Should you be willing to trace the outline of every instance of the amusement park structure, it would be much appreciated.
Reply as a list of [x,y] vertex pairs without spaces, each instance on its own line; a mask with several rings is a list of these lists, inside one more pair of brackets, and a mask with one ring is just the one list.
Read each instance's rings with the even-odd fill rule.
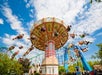
[[[67,41],[68,39],[69,34],[68,36],[68,32],[70,31],[70,27],[72,26],[68,26],[67,29],[64,25],[66,24],[62,23],[64,22],[56,18],[47,17],[49,18],[44,18],[41,20],[35,23],[31,31],[31,41],[34,46],[40,50],[46,51],[45,52],[45,57],[42,62],[42,68],[41,66],[42,72],[43,75],[49,75],[47,74],[54,75],[54,74],[58,75],[58,61],[55,55],[55,50],[58,50],[61,46],[62,48]],[[84,69],[88,71],[92,71],[92,69],[87,62],[84,56],[83,55],[82,51],[85,52],[88,50],[86,48],[82,49],[81,50],[81,46],[79,49],[76,45],[72,44],[69,44],[69,47],[68,45],[64,47],[64,66],[67,73],[68,71],[68,59],[69,61],[68,51],[70,48],[74,48],[75,54],[76,52],[76,57],[80,57],[81,60],[83,65]],[[79,41],[79,44],[83,45],[82,44],[88,45],[91,42],[87,41]],[[85,33],[81,35],[78,35],[82,38],[83,38],[87,35],[89,35]],[[73,39],[75,38],[75,34],[70,34],[70,35]],[[71,58],[74,58],[70,56],[71,61],[72,60],[76,60]]]
[[[92,69],[88,63],[87,62],[83,54],[83,52],[86,52],[87,50],[87,48],[81,48],[81,45],[87,45],[92,42],[86,41],[78,41],[79,46],[74,43],[69,43],[68,40],[70,36],[73,40],[76,36],[76,34],[71,34],[69,33],[71,29],[70,30],[71,26],[69,25],[66,29],[64,22],[61,20],[57,18],[51,17],[46,17],[48,18],[44,18],[34,23],[34,24],[31,30],[30,35],[30,39],[32,44],[30,48],[23,54],[23,57],[27,55],[31,51],[35,48],[37,49],[45,52],[45,56],[43,59],[42,64],[41,62],[40,68],[42,72],[42,75],[59,75],[58,68],[59,64],[60,65],[58,60],[60,59],[55,56],[58,55],[60,56],[60,53],[59,53],[56,52],[60,50],[58,49],[62,49],[63,50],[63,54],[62,52],[61,55],[62,53],[64,57],[63,60],[64,60],[63,64],[67,74],[67,72],[69,72],[68,68],[69,64],[69,60],[73,62],[78,61],[77,58],[80,58],[83,66],[86,71],[92,71]],[[12,50],[16,47],[15,46],[11,46],[10,48],[9,46],[7,53],[9,50],[12,54],[13,53],[11,57],[11,59],[15,59],[14,58],[19,52],[20,51],[16,51],[15,54]],[[19,39],[22,39],[24,35],[25,34],[21,34],[16,37],[11,40]],[[35,58],[35,59],[40,56],[44,54],[44,53],[40,53],[35,56],[30,58],[31,60]],[[85,33],[81,35],[78,35],[82,38],[83,38],[87,35],[89,35]],[[8,49],[5,47],[1,48],[0,47],[1,51],[3,49]],[[22,49],[23,47],[24,46],[19,46],[19,49]],[[69,55],[71,54],[73,54],[74,52],[74,56]],[[71,51],[70,54],[69,53],[69,51]]]
[[[78,61],[77,58],[80,58],[83,66],[84,70],[89,71],[90,71],[91,73],[92,69],[88,63],[87,62],[84,56],[82,50],[81,52],[80,48],[77,48],[79,47],[75,48],[76,46],[73,45],[74,49],[74,50],[77,49],[78,51],[78,56],[76,53],[76,59],[74,60],[75,59],[71,59],[75,61],[73,62],[77,61],[76,62]],[[64,58],[65,64],[64,62],[64,67],[67,73],[68,71],[68,61],[69,57],[68,52],[69,48],[67,47],[63,47],[65,48],[64,52],[65,50],[64,54]],[[67,63],[66,64],[66,62],[67,62]]]
[[41,20],[35,23],[31,31],[30,37],[31,35],[31,41],[34,46],[40,50],[46,51],[45,52],[45,58],[43,60],[41,68],[42,70],[42,75],[59,75],[58,72],[58,61],[55,55],[55,50],[56,50],[64,45],[68,39],[68,33],[66,27],[64,25],[63,21],[60,20],[56,18],[51,18],[47,17],[49,18],[44,18]]

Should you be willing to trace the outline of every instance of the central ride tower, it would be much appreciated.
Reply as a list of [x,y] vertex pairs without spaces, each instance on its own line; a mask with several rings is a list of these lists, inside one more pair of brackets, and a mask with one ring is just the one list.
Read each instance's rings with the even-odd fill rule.
[[65,44],[68,39],[68,32],[65,26],[63,25],[65,25],[62,20],[52,17],[47,17],[49,18],[44,18],[36,22],[35,23],[32,28],[31,30],[30,37],[32,43],[36,48],[40,50],[45,51],[45,58],[43,59],[41,68],[42,70],[42,75],[59,75],[58,72],[58,61],[56,57],[56,53],[55,50],[59,49],[61,47]]

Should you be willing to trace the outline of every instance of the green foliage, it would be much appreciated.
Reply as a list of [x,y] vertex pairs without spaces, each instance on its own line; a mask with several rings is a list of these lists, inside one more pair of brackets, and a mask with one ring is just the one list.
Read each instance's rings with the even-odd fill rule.
[[64,66],[59,66],[59,75],[63,75],[65,73],[65,69]]
[[23,66],[23,72],[26,73],[28,72],[30,67],[30,63],[31,63],[29,59],[25,58],[26,59],[22,58],[19,58],[18,62]]
[[95,61],[88,61],[88,62],[92,69],[93,69],[93,65],[97,64],[96,63]]
[[33,75],[40,75],[40,73],[36,73]]
[[73,73],[71,72],[69,72],[64,75],[73,75]]
[[96,0],[97,2],[101,2],[101,0]]
[[[70,72],[66,73],[65,72],[64,66],[59,66],[59,75],[73,75],[75,74],[72,74],[76,72],[76,68],[74,67],[79,66],[81,72],[84,71],[83,65],[81,61],[78,61],[78,62],[68,66],[68,71]],[[94,65],[99,64],[97,61],[88,61],[89,65],[93,68]]]
[[20,69],[22,68],[22,64],[21,66],[16,60],[11,60],[8,56],[8,55],[1,53],[0,54],[0,74],[3,75],[11,75],[11,73],[15,73],[16,75],[20,75],[24,72]]
[[83,65],[81,61],[81,59],[80,59],[77,61],[78,62],[71,65],[70,64],[68,68],[69,72],[75,72],[76,70],[76,68],[74,67],[79,66],[81,72],[82,71],[84,70]]
[[102,43],[96,45],[100,48],[99,49],[95,54],[91,56],[91,58],[100,60],[96,62],[99,62],[97,63],[102,65]]
[[[96,2],[102,2],[101,0],[95,0]],[[93,3],[94,0],[91,0],[90,1],[90,3]]]
[[70,72],[74,72],[75,70],[75,64],[71,65],[69,65],[68,69]]
[[64,66],[59,66],[59,75],[72,75],[74,74],[72,73],[76,71],[76,68],[74,67],[79,66],[81,71],[85,70],[83,69],[83,65],[82,65],[81,61],[76,62],[78,63],[73,63],[73,64],[68,66],[68,71],[70,71],[66,74],[66,72]]
[[94,65],[98,65],[99,63],[99,61],[88,61],[88,62],[92,69],[95,69],[93,67]]
[[101,43],[97,45],[99,47],[99,51],[97,53],[97,58],[101,59],[100,60],[100,64],[102,65],[102,43]]
[[90,0],[90,3],[92,3],[92,0]]

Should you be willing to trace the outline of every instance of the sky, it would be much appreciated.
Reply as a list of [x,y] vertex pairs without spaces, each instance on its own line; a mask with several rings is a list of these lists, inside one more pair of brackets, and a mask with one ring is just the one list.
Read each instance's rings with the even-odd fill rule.
[[[34,23],[35,22],[43,18],[50,17],[55,17],[60,19],[64,21],[66,28],[68,25],[72,25],[72,29],[71,29],[70,33],[74,33],[79,34],[83,33],[87,33],[90,34],[81,40],[87,40],[92,42],[93,43],[89,45],[88,49],[90,49],[87,52],[83,53],[85,57],[87,60],[90,59],[91,55],[98,51],[98,46],[97,48],[96,44],[102,43],[102,2],[98,3],[93,0],[93,2],[94,3],[90,4],[90,0],[53,0],[0,0],[0,47],[8,47],[12,45],[16,45],[16,47],[13,51],[13,52],[17,51],[19,46],[21,45],[25,46],[24,47],[16,57],[21,57],[25,51],[29,48],[31,44],[30,40],[28,40],[26,39],[30,37],[30,31]],[[35,49],[28,55],[26,56],[29,58],[35,56],[40,53],[42,53],[42,51],[37,50],[39,49]],[[22,33],[25,35],[23,39],[19,40],[16,40],[12,41],[12,37],[13,38],[17,35],[21,34]],[[68,42],[76,41],[80,38],[78,36],[75,40],[71,39],[68,40]],[[39,57],[38,59],[40,59]]]

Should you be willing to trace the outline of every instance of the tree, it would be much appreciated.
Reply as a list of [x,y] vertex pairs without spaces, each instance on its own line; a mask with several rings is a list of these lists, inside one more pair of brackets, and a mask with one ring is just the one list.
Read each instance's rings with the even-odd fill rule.
[[[95,0],[97,2],[102,2],[101,0]],[[90,0],[90,2],[91,4],[94,0]]]
[[19,58],[18,61],[23,67],[23,69],[24,73],[28,73],[30,67],[30,63],[31,63],[29,59],[27,58]]
[[64,66],[59,66],[59,75],[64,75],[66,71],[65,70]]
[[96,45],[99,47],[98,53],[97,51],[93,56],[92,54],[91,58],[97,59],[100,60],[96,62],[100,62],[98,63],[102,65],[102,43]]
[[100,48],[99,49],[96,56],[97,56],[97,57],[100,61],[101,66],[102,64],[102,43],[96,45]]
[[36,73],[33,75],[40,75],[40,73]]
[[0,74],[3,75],[11,75],[11,73],[15,74],[16,75],[20,75],[24,72],[21,70],[22,67],[23,66],[19,64],[18,61],[14,60],[11,60],[8,56],[7,54],[0,53]]
[[90,4],[91,3],[94,1],[90,0]]
[[94,69],[94,67],[92,66],[99,64],[99,62],[95,61],[88,61],[88,62],[92,69]]
[[101,0],[96,0],[97,2],[101,2]]

